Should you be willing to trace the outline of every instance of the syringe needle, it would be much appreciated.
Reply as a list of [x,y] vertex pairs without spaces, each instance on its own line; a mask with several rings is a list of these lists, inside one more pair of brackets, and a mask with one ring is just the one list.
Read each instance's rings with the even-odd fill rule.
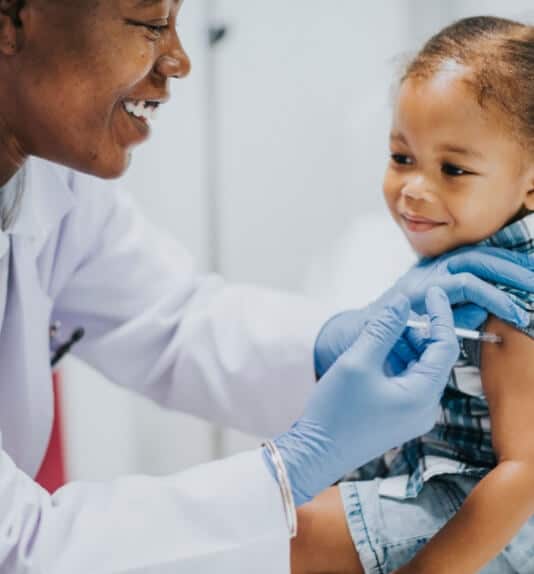
[[[502,338],[493,333],[459,328],[455,328],[455,332],[458,337],[463,339],[478,340],[490,343],[497,344],[502,342]],[[423,319],[421,320],[408,320],[407,327],[423,330],[428,337],[430,330],[430,322]]]

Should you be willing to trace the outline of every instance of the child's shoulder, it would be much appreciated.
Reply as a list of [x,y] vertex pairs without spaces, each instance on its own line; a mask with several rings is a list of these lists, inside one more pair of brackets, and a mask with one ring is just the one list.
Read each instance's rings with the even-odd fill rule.
[[[534,260],[534,213],[531,213],[500,230],[489,238],[480,243],[483,246],[496,247],[532,255]],[[534,339],[534,292],[523,291],[509,286],[503,283],[496,283],[497,287],[508,294],[516,304],[525,310],[530,317],[530,324],[520,330]],[[463,346],[463,352],[467,361],[474,366],[480,367],[481,346],[479,342],[465,340]]]

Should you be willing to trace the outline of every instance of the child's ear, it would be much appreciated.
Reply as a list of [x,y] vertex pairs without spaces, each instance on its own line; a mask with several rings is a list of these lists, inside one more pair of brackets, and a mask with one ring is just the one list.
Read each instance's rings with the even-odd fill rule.
[[524,200],[524,207],[530,211],[534,211],[534,166],[530,171],[527,182],[528,186],[526,194]]
[[526,208],[527,209],[534,212],[534,188],[530,190],[527,193],[524,204]]

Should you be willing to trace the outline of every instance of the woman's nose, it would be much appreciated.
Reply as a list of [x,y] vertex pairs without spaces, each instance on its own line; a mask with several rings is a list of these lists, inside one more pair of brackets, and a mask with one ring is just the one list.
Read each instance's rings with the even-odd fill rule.
[[191,67],[190,59],[181,45],[177,37],[168,51],[167,49],[157,60],[155,66],[155,72],[160,76],[166,79],[171,77],[176,78],[184,78],[190,73]]

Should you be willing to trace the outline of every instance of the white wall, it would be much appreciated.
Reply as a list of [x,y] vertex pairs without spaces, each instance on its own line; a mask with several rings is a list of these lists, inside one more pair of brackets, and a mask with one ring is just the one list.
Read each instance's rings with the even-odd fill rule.
[[[404,3],[381,0],[364,4],[350,0],[339,0],[334,3],[304,0],[257,2],[246,0],[220,0],[218,4],[221,17],[230,24],[229,38],[219,50],[216,69],[220,91],[220,187],[222,211],[222,268],[228,277],[239,280],[252,280],[280,287],[299,288],[303,274],[317,253],[325,248],[354,215],[355,208],[364,211],[380,205],[381,200],[374,176],[385,162],[385,152],[369,153],[385,141],[387,98],[394,66],[390,59],[406,45],[407,27]],[[379,127],[367,123],[370,115],[380,123]]]
[[534,21],[534,6],[531,0],[508,0],[504,2],[501,0],[453,0],[453,9],[455,17],[459,18],[477,15],[491,15],[515,19],[519,19],[533,23]]

